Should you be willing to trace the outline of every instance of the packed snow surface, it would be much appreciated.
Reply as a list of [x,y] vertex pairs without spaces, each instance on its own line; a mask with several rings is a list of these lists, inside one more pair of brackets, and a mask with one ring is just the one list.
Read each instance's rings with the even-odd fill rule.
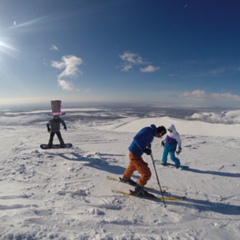
[[[95,117],[90,121],[83,121],[80,117],[74,120],[68,117],[68,113],[63,117],[68,127],[67,131],[61,130],[64,140],[73,144],[73,149],[40,150],[39,145],[48,141],[49,136],[45,124],[51,118],[40,111],[17,114],[6,112],[0,116],[1,163],[0,168],[0,239],[30,239],[56,239],[141,240],[174,240],[178,239],[183,240],[235,240],[239,239],[240,227],[240,163],[239,159],[240,151],[240,124],[225,124],[227,118],[236,120],[240,119],[240,113],[236,111],[214,116],[216,123],[203,122],[201,117],[208,117],[213,115],[204,113],[192,116],[199,120],[190,120],[167,117],[155,117],[143,118],[135,116],[99,121]],[[183,165],[189,165],[190,170],[186,171],[168,167],[164,167],[156,163],[156,167],[161,186],[167,188],[166,196],[186,196],[186,201],[167,201],[165,209],[163,202],[156,202],[113,193],[111,189],[127,191],[134,188],[125,184],[108,180],[107,176],[121,176],[128,165],[128,148],[135,134],[142,128],[151,124],[168,126],[173,123],[181,135],[183,146],[183,150],[179,157]],[[153,155],[155,160],[161,160],[162,154],[161,139],[155,138],[152,144]],[[151,157],[143,155],[144,160],[148,163],[153,175],[147,184],[159,189]],[[132,179],[137,180],[140,176],[136,171]],[[89,114],[94,114],[94,109],[90,109]],[[53,142],[58,143],[56,135]],[[152,193],[159,194],[156,190]],[[220,122],[222,116],[224,121]]]

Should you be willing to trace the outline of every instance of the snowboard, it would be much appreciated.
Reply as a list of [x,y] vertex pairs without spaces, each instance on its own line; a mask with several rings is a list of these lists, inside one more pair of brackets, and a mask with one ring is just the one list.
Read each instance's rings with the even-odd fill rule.
[[67,149],[72,147],[73,145],[70,143],[66,143],[64,147],[60,147],[62,146],[59,144],[53,144],[51,148],[48,147],[48,144],[42,144],[41,143],[40,148],[45,150],[46,149],[62,149],[66,148]]

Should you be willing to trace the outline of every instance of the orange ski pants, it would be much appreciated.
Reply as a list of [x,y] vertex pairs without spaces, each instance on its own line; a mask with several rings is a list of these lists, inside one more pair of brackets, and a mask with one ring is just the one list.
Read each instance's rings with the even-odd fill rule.
[[141,175],[140,178],[137,183],[138,183],[138,185],[142,186],[146,185],[147,181],[151,178],[151,171],[146,162],[144,162],[142,157],[138,157],[133,154],[130,151],[129,156],[130,162],[128,167],[127,168],[124,173],[124,176],[129,179],[132,176],[133,172],[137,170],[140,174]]

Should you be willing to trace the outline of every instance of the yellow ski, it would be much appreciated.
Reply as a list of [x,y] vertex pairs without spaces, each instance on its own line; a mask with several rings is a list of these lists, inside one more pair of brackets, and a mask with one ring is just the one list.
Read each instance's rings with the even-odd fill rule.
[[[148,197],[140,196],[135,195],[130,192],[132,191],[127,192],[119,190],[112,190],[113,193],[117,193],[129,196],[132,196],[145,199],[150,200],[161,200],[162,202],[163,198],[163,197],[158,195],[153,195]],[[164,196],[164,199],[166,201],[183,201],[187,198],[184,196]]]

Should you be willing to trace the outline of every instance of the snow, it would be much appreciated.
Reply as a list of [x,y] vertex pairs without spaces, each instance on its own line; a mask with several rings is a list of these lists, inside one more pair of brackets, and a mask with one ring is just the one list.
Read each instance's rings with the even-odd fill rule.
[[[67,120],[68,114],[63,117],[68,127],[68,131],[61,130],[65,142],[73,142],[73,149],[46,150],[40,150],[39,145],[48,141],[48,135],[45,124],[50,119],[41,110],[22,114],[1,114],[0,119],[1,160],[0,169],[0,239],[75,239],[128,240],[147,239],[171,240],[180,239],[193,240],[197,239],[212,240],[224,239],[233,240],[239,239],[240,225],[240,164],[239,160],[240,132],[240,124],[227,124],[221,123],[221,116],[230,123],[232,119],[240,119],[240,111],[227,112],[214,118],[217,123],[204,123],[200,117],[197,121],[167,117],[154,117],[149,118],[129,117],[100,121],[95,118],[91,121],[82,121],[80,117],[73,121]],[[141,128],[152,124],[168,126],[173,123],[181,135],[183,144],[183,151],[180,155],[180,159],[183,165],[189,165],[191,170],[185,171],[169,168],[156,164],[157,173],[162,187],[167,187],[166,196],[171,195],[186,196],[186,201],[168,202],[165,209],[162,202],[157,202],[126,196],[111,192],[112,189],[129,191],[132,187],[124,184],[108,180],[107,176],[121,176],[128,164],[128,147],[134,136]],[[161,140],[156,138],[152,145],[154,160],[161,160],[162,153]],[[151,158],[145,154],[143,157],[153,172],[148,185],[158,188],[156,177]],[[140,176],[136,171],[132,179],[136,179]]]

